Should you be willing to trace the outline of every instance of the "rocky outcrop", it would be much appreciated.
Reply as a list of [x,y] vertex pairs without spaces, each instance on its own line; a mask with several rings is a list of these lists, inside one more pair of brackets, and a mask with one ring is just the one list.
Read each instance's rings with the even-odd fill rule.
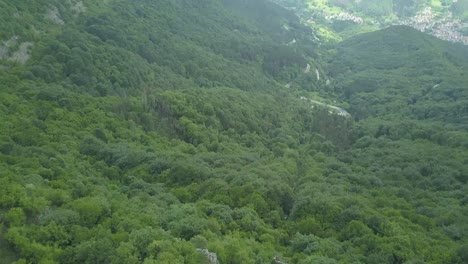
[[33,42],[26,42],[20,43],[18,49],[11,54],[11,48],[19,44],[18,43],[19,38],[18,36],[14,36],[9,39],[8,40],[3,42],[0,46],[0,59],[5,59],[11,61],[17,62],[23,64],[27,62],[30,57],[30,50],[33,46]]
[[275,256],[273,259],[273,262],[271,263],[276,264],[288,264],[286,263],[281,261],[281,260],[279,256]]
[[24,64],[29,60],[30,56],[30,50],[33,46],[33,43],[31,42],[25,42],[21,43],[18,50],[12,54],[12,56],[8,58],[8,60],[20,63],[20,64]]
[[82,13],[86,12],[86,8],[83,3],[82,1],[78,1],[74,3],[73,2],[71,7],[72,8],[70,8],[74,15],[77,16],[81,14]]
[[204,255],[205,255],[208,260],[210,264],[219,264],[219,262],[216,253],[211,252],[206,249],[202,249],[198,248],[197,251],[198,252]]
[[11,46],[16,45],[18,38],[18,36],[13,36],[12,38],[8,39],[8,40],[3,42],[1,46],[0,44],[0,59],[3,59],[8,58],[9,54],[9,50]]
[[57,7],[53,7],[49,9],[45,17],[55,23],[60,25],[64,25],[65,23],[60,16],[60,15],[59,11]]

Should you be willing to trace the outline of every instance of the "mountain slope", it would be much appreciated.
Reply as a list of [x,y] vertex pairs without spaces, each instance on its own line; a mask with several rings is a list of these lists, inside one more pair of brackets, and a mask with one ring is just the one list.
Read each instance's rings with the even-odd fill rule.
[[[327,49],[315,46],[309,31],[289,12],[267,1],[227,1],[208,0],[186,1],[108,0],[64,1],[0,2],[3,17],[0,90],[0,263],[208,263],[207,254],[214,253],[220,263],[271,263],[274,257],[288,263],[462,263],[468,259],[466,229],[467,154],[466,108],[460,108],[466,103],[466,48],[439,41],[403,27],[398,27],[359,36]],[[352,117],[342,117],[299,96],[318,96],[341,101]],[[317,81],[315,70],[303,71],[308,63],[323,77]],[[297,42],[289,46],[292,37]]]
[[[409,116],[414,119],[436,121],[453,124],[460,128],[466,129],[466,99],[468,95],[465,88],[468,80],[467,70],[468,66],[468,51],[463,45],[449,45],[445,42],[419,32],[408,27],[399,26],[390,28],[374,33],[361,35],[343,42],[337,48],[337,52],[330,61],[329,72],[339,84],[336,88],[344,94],[350,104],[356,107],[355,112],[359,113],[359,108],[366,109],[365,115],[379,116],[400,114]],[[377,108],[369,109],[368,95],[372,97],[376,92],[387,97],[386,101],[382,101]]]

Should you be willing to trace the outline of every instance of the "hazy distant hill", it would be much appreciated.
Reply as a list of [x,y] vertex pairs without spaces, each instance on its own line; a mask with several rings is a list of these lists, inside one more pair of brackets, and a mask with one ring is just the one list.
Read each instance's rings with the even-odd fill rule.
[[303,0],[276,0],[275,2],[295,11],[304,20],[302,21],[315,29],[324,41],[345,38],[364,32],[372,31],[392,25],[408,25],[417,29],[433,35],[441,39],[468,44],[468,19],[468,0],[452,1],[396,0],[375,1],[371,0],[356,1],[350,0],[307,1]]
[[[362,34],[344,41],[337,46],[336,54],[332,56],[328,69],[330,74],[338,84],[338,88],[353,106],[366,108],[368,104],[364,98],[368,96],[373,96],[373,92],[384,93],[388,98],[387,104],[398,108],[388,108],[380,114],[389,114],[394,115],[398,112],[412,109],[408,117],[419,118],[432,118],[445,122],[458,124],[465,129],[468,122],[466,115],[466,109],[468,93],[466,86],[468,79],[468,49],[462,45],[449,45],[445,42],[405,26],[398,26],[371,33]],[[394,96],[400,98],[408,103],[409,108],[401,108],[395,104],[399,99],[389,100]],[[380,105],[381,111],[386,108]]]

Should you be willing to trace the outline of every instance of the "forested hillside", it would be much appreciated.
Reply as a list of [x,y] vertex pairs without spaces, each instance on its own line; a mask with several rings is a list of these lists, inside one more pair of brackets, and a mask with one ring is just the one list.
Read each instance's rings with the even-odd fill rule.
[[[0,263],[218,263],[281,263],[466,263],[468,259],[468,186],[468,47],[438,40],[407,27],[395,27],[354,37],[335,45],[319,46],[309,29],[291,12],[266,0],[162,0],[0,1]],[[336,114],[338,106],[347,110],[351,116]]]

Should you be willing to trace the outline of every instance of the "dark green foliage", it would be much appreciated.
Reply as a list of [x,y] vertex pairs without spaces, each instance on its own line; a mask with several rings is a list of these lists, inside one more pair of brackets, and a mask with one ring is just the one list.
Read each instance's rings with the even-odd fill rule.
[[338,52],[331,61],[330,72],[338,80],[337,91],[344,93],[348,101],[352,105],[358,118],[373,116],[379,116],[402,111],[416,119],[423,120],[427,119],[459,124],[465,123],[465,106],[466,91],[463,87],[468,77],[465,73],[468,68],[468,54],[464,46],[454,45],[446,45],[446,43],[407,27],[392,27],[382,31],[349,39],[338,46]]

